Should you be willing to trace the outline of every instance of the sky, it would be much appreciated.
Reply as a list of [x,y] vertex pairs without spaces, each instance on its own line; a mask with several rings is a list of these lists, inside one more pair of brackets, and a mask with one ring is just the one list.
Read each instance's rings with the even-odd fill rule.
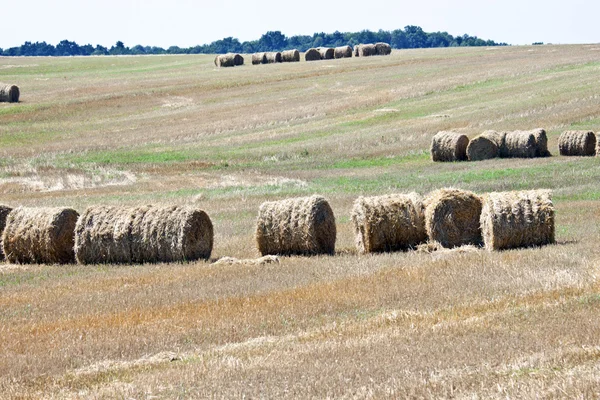
[[600,30],[597,25],[597,17],[600,13],[600,0],[452,0],[361,0],[332,1],[320,0],[287,1],[283,0],[215,0],[211,1],[171,0],[106,0],[100,1],[78,0],[0,0],[2,14],[12,18],[3,18],[0,48],[7,48],[21,45],[26,41],[44,41],[54,45],[65,39],[82,44],[112,46],[119,40],[129,47],[139,44],[166,48],[170,46],[191,47],[231,36],[241,41],[256,40],[267,31],[279,31],[288,36],[321,32],[373,30],[392,30],[411,25],[421,26],[425,31],[446,31],[454,36],[465,34],[516,45],[536,42],[555,43],[600,43]]

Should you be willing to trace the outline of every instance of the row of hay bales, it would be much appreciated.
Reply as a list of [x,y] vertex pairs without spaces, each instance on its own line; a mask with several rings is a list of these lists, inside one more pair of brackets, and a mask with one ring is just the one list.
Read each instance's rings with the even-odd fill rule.
[[432,139],[431,149],[431,157],[433,161],[445,162],[460,161],[476,161],[497,158],[524,158],[547,157],[552,156],[547,147],[547,138],[546,131],[542,128],[526,131],[499,132],[490,130],[483,133],[470,140],[466,135],[449,131],[438,132]]
[[8,84],[0,83],[0,102],[18,102],[20,95],[20,91],[18,86],[12,84]]
[[[1,206],[0,211],[0,224],[3,255],[12,263],[69,264],[179,262],[210,258],[214,237],[212,221],[204,211],[191,207],[173,206],[113,207],[91,206],[81,215],[71,208],[12,208]],[[487,250],[498,250],[554,243],[554,210],[550,190],[490,193],[483,196],[457,189],[440,189],[423,198],[416,193],[366,197],[359,197],[354,203],[351,214],[357,250],[361,253],[385,252],[412,249],[427,242],[449,248],[467,245],[485,246]],[[259,209],[255,234],[257,248],[262,255],[305,255],[334,254],[337,233],[334,213],[327,200],[321,196],[303,197],[263,203]]]
[[72,208],[36,208],[20,207],[13,209],[2,206],[0,210],[0,223],[3,255],[12,263],[65,264],[77,262],[82,264],[166,262],[189,261],[209,258],[213,248],[213,227],[210,219],[204,211],[190,207],[172,206],[116,207],[97,206],[89,207],[81,216]]
[[254,53],[252,56],[252,64],[254,65],[275,63],[290,62],[300,62],[300,54],[298,50],[294,49],[281,52],[268,52]]
[[354,47],[354,57],[361,57],[381,55],[390,55],[392,50],[390,44],[379,42],[374,44],[359,44]]

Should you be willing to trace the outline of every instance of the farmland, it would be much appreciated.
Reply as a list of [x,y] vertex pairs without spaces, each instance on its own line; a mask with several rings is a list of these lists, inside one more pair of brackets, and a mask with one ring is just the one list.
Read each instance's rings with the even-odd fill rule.
[[[0,81],[20,85],[21,103],[0,105],[0,190],[2,203],[12,206],[69,206],[81,212],[89,205],[188,204],[206,210],[215,227],[215,246],[210,260],[184,264],[27,266],[0,263],[0,397],[10,398],[369,397],[592,397],[600,395],[600,327],[596,320],[600,307],[600,158],[558,156],[557,138],[565,130],[600,129],[600,45],[549,46],[402,50],[388,56],[252,66],[248,55],[245,66],[215,69],[212,56],[0,58]],[[556,246],[490,253],[482,251],[403,252],[365,256],[356,253],[349,213],[357,196],[417,191],[424,194],[444,186],[478,192],[553,188],[556,211]],[[277,265],[212,265],[219,257],[258,258],[254,237],[256,216],[261,202],[316,193],[328,198],[337,219],[337,240],[335,256],[283,257]],[[479,162],[431,163],[428,150],[433,133],[452,129],[472,137],[488,129],[507,130],[546,128],[553,157],[534,159],[496,159]]]

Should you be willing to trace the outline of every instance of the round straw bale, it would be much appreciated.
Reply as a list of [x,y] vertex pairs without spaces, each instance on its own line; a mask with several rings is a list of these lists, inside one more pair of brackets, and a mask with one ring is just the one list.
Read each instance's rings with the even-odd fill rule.
[[267,63],[281,63],[282,61],[282,56],[280,52],[268,52],[267,54],[266,52]]
[[309,197],[295,198],[279,201],[263,203],[260,207],[257,220],[256,239],[258,249],[262,255],[302,255],[333,254],[335,249],[336,231],[335,218],[332,210],[326,199],[320,196],[314,195]]
[[416,193],[399,194],[369,197],[360,197],[355,201],[351,214],[355,235],[356,246],[359,252],[363,253],[397,251],[414,248],[426,240],[427,236],[425,228],[423,203],[421,197]]
[[268,62],[267,59],[266,53],[262,52],[263,53],[254,53],[252,56],[252,64],[254,65],[265,64]]
[[335,50],[332,48],[323,47],[319,47],[318,50],[320,54],[321,59],[324,60],[334,59]]
[[77,224],[75,247],[78,261],[83,264],[100,263],[133,263],[190,261],[210,257],[213,245],[213,228],[209,217],[204,211],[189,207],[173,206],[148,206],[132,208],[106,207],[89,207]]
[[232,67],[236,65],[235,62],[235,54],[231,53],[226,53],[228,54],[218,55],[215,59],[215,65],[218,67]]
[[292,49],[294,50],[287,50],[282,52],[282,62],[299,62],[300,60],[300,54],[298,50],[296,49]]
[[351,47],[347,45],[347,46],[336,47],[334,50],[334,57],[335,59],[344,58],[351,58],[353,52]]
[[19,102],[20,93],[19,86],[0,83],[0,102]]
[[470,161],[476,161],[490,159],[498,157],[501,149],[504,144],[504,139],[505,133],[493,131],[486,131],[479,135],[469,141],[466,151],[467,157]]
[[431,147],[431,157],[434,162],[441,161],[460,161],[467,160],[466,150],[469,143],[469,140],[467,136],[458,133],[445,131],[442,131],[433,136]]
[[372,56],[377,55],[376,45],[372,44],[362,44],[360,45],[359,46],[359,53],[361,57]]
[[559,138],[559,151],[562,156],[594,156],[596,151],[596,137],[593,131],[564,131]]
[[441,189],[430,194],[425,201],[425,224],[429,240],[438,242],[444,247],[449,248],[467,245],[480,245],[482,242],[481,232],[479,224],[482,206],[482,202],[481,198],[472,192],[455,189]]
[[536,142],[536,157],[548,157],[552,154],[549,152],[547,142],[548,142],[547,135],[545,130],[541,128],[539,128],[529,131],[534,135]]
[[376,55],[390,55],[392,50],[390,45],[387,43],[379,42],[375,44]]
[[552,201],[552,193],[548,190],[530,190],[532,191],[508,192],[498,192],[490,193],[484,196],[480,223],[485,247],[489,251],[523,247],[538,246],[555,243],[555,226],[554,207]]
[[2,234],[4,230],[6,223],[7,218],[9,214],[12,210],[13,209],[7,206],[1,205],[0,205],[0,260],[4,260],[5,258],[2,248]]
[[8,216],[2,238],[3,251],[8,261],[14,263],[30,263],[59,264],[71,263],[75,262],[74,245],[74,230],[79,215],[75,210],[68,208],[32,208],[20,207],[11,211]]
[[500,156],[507,158],[535,158],[538,151],[536,140],[534,134],[529,131],[514,131],[505,133],[504,145],[500,151]]
[[310,61],[321,60],[321,55],[318,49],[312,48],[310,49],[308,49],[305,53],[305,61]]
[[234,65],[236,66],[240,66],[244,64],[244,58],[239,54],[235,54],[234,57]]

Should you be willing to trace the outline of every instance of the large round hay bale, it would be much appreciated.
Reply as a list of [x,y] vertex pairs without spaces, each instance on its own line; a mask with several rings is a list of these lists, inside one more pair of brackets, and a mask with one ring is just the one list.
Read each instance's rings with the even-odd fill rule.
[[509,158],[535,158],[538,151],[537,144],[534,134],[529,131],[514,131],[512,132],[506,132],[504,139],[504,145],[500,150],[500,157]]
[[234,65],[236,66],[240,66],[244,64],[244,57],[239,54],[235,54],[234,57]]
[[294,50],[288,50],[284,51],[281,53],[282,57],[282,62],[299,62],[300,60],[300,54],[298,50],[296,49],[292,49]]
[[359,46],[359,55],[362,57],[378,55],[377,54],[376,46],[373,44],[362,44],[360,45]]
[[260,206],[257,222],[256,233],[256,241],[259,252],[263,255],[302,255],[333,254],[335,250],[336,231],[335,218],[332,210],[326,199],[320,196],[314,195],[309,197],[295,198],[280,201],[266,202]]
[[500,150],[504,145],[504,140],[505,132],[490,131],[486,131],[479,135],[469,141],[466,151],[468,160],[473,161],[477,161],[495,158],[499,156]]
[[0,205],[0,260],[4,260],[5,258],[4,253],[2,247],[2,234],[6,225],[6,221],[9,214],[12,210],[13,209],[9,207],[4,205]]
[[262,52],[260,53],[254,53],[252,56],[252,63],[253,65],[266,64],[267,62],[267,58],[266,53]]
[[426,240],[427,236],[425,228],[423,203],[421,197],[416,193],[409,194],[399,194],[369,197],[360,197],[355,201],[351,214],[355,235],[356,246],[359,252],[363,253],[397,251],[414,248]]
[[19,86],[0,83],[0,102],[19,102],[20,93]]
[[596,152],[596,137],[593,131],[564,131],[559,138],[559,151],[562,156],[594,156]]
[[267,54],[266,52],[267,63],[281,63],[282,61],[282,56],[280,52],[268,52]]
[[232,53],[228,53],[221,55],[217,55],[215,59],[215,65],[218,67],[232,67],[236,65],[235,62],[235,57],[236,55]]
[[390,55],[392,51],[392,50],[391,46],[387,43],[379,42],[375,44],[375,47],[376,55]]
[[467,160],[466,150],[469,143],[468,136],[454,132],[442,131],[436,134],[432,139],[431,150],[431,157],[434,162],[447,162]]
[[529,131],[533,134],[536,141],[536,157],[548,157],[552,154],[549,152],[547,142],[548,142],[547,135],[545,130],[541,128],[536,129]]
[[501,192],[490,193],[484,196],[480,223],[485,247],[489,250],[498,250],[523,247],[539,246],[555,242],[555,226],[554,207],[552,201],[552,193],[548,190],[533,190],[529,191]]
[[319,47],[318,50],[320,54],[321,59],[324,60],[334,59],[335,50],[332,48],[323,47]]
[[75,262],[74,245],[74,230],[79,215],[75,210],[68,208],[34,208],[20,207],[11,211],[8,216],[2,238],[3,251],[8,261],[14,263],[62,264]]
[[347,46],[336,47],[334,50],[334,57],[335,59],[344,58],[351,58],[353,52],[351,47],[347,45]]
[[439,243],[444,247],[449,248],[467,245],[480,245],[482,241],[480,226],[480,218],[482,206],[482,199],[477,195],[471,192],[455,189],[441,189],[430,194],[425,201],[425,224],[428,237],[430,241]]
[[305,61],[312,61],[321,60],[321,55],[319,50],[314,48],[309,48],[305,53]]
[[77,260],[83,264],[106,263],[182,262],[209,258],[213,248],[213,227],[209,217],[204,211],[190,207],[174,206],[149,206],[130,208],[97,206],[88,208],[77,223],[75,246]]

